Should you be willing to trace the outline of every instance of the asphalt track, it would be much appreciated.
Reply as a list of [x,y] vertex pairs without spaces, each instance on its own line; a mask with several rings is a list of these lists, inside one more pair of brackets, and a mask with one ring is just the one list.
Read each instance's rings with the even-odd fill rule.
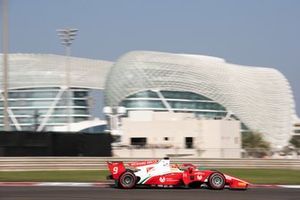
[[113,188],[80,187],[0,187],[0,200],[87,200],[113,200],[117,199],[140,200],[193,200],[199,199],[200,200],[253,200],[300,200],[300,189],[278,188],[251,188],[245,191],[238,191],[226,189],[221,191],[216,191],[205,189],[142,189],[124,190]]

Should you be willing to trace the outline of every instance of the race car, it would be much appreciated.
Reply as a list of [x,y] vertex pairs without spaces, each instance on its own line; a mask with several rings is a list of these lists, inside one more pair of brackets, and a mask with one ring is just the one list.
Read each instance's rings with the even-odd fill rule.
[[248,188],[249,183],[243,180],[222,173],[216,170],[204,170],[198,169],[195,165],[191,164],[184,164],[180,165],[176,164],[171,165],[169,158],[165,158],[160,160],[153,160],[132,162],[125,164],[121,161],[107,162],[108,168],[111,174],[106,178],[115,180],[116,185],[120,188],[125,189],[131,189],[137,186],[143,185],[153,187],[174,187],[197,188],[201,188],[202,185],[205,185],[209,188],[215,190],[222,190],[226,185],[231,189],[244,189],[244,190]]

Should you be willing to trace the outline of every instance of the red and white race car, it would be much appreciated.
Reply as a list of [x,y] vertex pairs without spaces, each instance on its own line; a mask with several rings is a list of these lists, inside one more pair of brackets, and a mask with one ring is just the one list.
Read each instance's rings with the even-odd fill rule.
[[195,165],[189,164],[185,164],[179,165],[175,164],[171,165],[169,158],[165,158],[161,160],[138,161],[125,164],[121,161],[107,162],[109,170],[111,174],[108,178],[114,180],[119,188],[128,189],[133,188],[138,185],[145,185],[155,187],[179,187],[181,186],[191,188],[200,188],[202,184],[207,185],[210,189],[219,190],[223,189],[227,185],[231,189],[247,189],[249,183],[243,180],[227,175],[215,170],[203,170],[197,169]]

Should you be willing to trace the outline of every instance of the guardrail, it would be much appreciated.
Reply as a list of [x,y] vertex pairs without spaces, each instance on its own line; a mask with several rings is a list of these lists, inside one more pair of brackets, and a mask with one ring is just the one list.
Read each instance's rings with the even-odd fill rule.
[[[131,162],[139,160],[150,160],[152,159],[138,158],[123,158],[101,157],[0,157],[0,171],[31,171],[54,170],[103,170],[107,169],[106,165],[106,161],[118,161]],[[191,163],[197,166],[212,168],[252,168],[283,169],[296,169],[300,170],[300,159],[221,159],[187,158],[171,158],[171,162],[180,164],[183,163]],[[154,159],[161,159],[159,158],[151,158]]]

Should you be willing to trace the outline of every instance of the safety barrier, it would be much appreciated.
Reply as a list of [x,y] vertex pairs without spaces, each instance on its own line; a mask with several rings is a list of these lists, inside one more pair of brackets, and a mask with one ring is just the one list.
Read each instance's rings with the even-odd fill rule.
[[112,156],[111,147],[112,138],[110,134],[104,134],[106,133],[99,134],[77,133],[68,133],[46,132],[41,133],[31,132],[6,132],[0,131],[0,156],[16,157],[17,156],[99,156],[97,157],[105,156]]
[[[131,162],[139,160],[145,160],[145,158],[123,158],[101,157],[0,157],[0,171],[31,171],[54,170],[102,170],[106,169],[106,161],[118,161]],[[252,168],[283,169],[296,169],[300,170],[300,159],[219,159],[185,158],[171,158],[171,162],[180,164],[183,163],[191,163],[197,166],[211,168]],[[154,159],[160,159],[158,158],[151,158]]]

